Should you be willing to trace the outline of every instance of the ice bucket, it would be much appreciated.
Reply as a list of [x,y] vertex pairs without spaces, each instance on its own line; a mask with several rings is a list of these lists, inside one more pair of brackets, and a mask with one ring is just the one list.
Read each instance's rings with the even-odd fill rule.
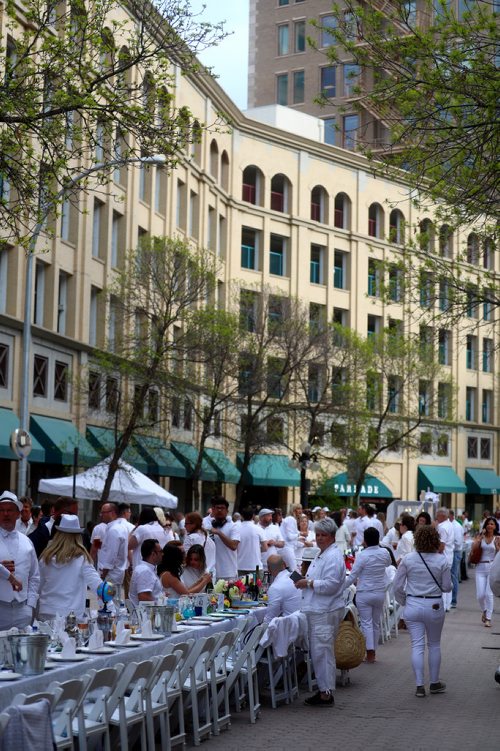
[[[153,604],[146,607],[151,624],[153,633],[156,634],[170,635],[172,631],[172,622],[175,610],[173,606],[167,605],[157,605]],[[141,603],[143,606],[145,603]]]
[[7,637],[9,643],[14,671],[26,675],[37,675],[43,673],[45,664],[48,645],[49,645],[50,637],[44,634],[23,634],[21,635],[10,635]]

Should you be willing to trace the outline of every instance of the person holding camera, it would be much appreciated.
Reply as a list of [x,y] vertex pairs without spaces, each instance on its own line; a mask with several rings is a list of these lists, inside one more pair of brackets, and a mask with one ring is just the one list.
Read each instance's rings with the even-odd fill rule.
[[482,530],[476,537],[474,542],[474,546],[479,546],[481,550],[481,556],[480,560],[476,565],[475,575],[476,587],[476,596],[482,611],[482,621],[485,627],[491,627],[491,621],[493,609],[493,593],[490,586],[490,573],[492,564],[495,557],[500,549],[500,539],[498,522],[492,515],[485,520]]
[[212,500],[212,510],[213,518],[211,523],[212,525],[210,532],[214,539],[216,551],[216,574],[217,578],[226,580],[237,579],[238,575],[238,559],[237,552],[240,541],[240,532],[239,525],[234,524],[228,512],[229,504],[224,497],[218,496]]

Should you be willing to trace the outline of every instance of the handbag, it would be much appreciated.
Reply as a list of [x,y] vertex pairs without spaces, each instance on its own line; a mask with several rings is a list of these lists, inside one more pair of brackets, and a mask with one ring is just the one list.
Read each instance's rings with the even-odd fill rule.
[[473,543],[470,551],[468,561],[469,564],[477,564],[480,562],[482,554],[481,544],[480,540]]
[[358,666],[363,662],[366,652],[366,647],[365,638],[359,627],[352,611],[348,610],[347,614],[341,623],[334,644],[334,648],[336,663],[336,667],[341,670],[345,670],[352,669]]

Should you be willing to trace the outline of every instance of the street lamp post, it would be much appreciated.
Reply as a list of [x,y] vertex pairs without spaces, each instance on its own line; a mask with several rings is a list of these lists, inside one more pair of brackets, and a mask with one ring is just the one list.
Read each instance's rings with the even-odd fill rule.
[[300,470],[300,502],[303,508],[308,508],[308,497],[310,489],[310,480],[307,476],[307,470],[314,472],[318,471],[320,467],[317,454],[314,450],[317,441],[313,439],[313,445],[306,441],[301,444],[300,448],[300,452],[293,452],[292,457],[289,463],[291,467],[295,468]]
[[[37,241],[49,215],[64,195],[69,192],[83,180],[97,172],[135,163],[162,165],[166,164],[166,157],[160,154],[149,157],[135,157],[128,159],[120,159],[112,160],[106,163],[98,163],[69,179],[65,184],[45,205],[40,218],[36,224],[28,246],[26,261],[25,292],[24,309],[22,361],[20,411],[20,430],[28,433],[29,427],[30,359],[31,351],[31,323],[33,299],[33,263]],[[27,479],[27,455],[19,458],[17,488],[19,497],[26,495]]]

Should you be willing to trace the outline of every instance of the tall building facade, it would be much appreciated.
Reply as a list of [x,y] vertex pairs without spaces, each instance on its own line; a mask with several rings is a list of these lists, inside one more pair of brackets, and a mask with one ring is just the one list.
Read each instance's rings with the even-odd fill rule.
[[[407,304],[402,295],[386,301],[378,292],[373,266],[404,247],[404,229],[428,222],[428,236],[439,235],[432,208],[424,215],[414,206],[406,184],[374,176],[365,157],[334,147],[325,150],[313,118],[298,122],[293,133],[272,125],[273,118],[245,117],[209,76],[176,76],[175,105],[187,107],[200,122],[216,122],[219,112],[226,112],[232,127],[203,132],[202,141],[185,150],[170,173],[158,166],[116,169],[107,184],[79,194],[77,205],[63,207],[50,236],[41,237],[32,290],[26,287],[26,257],[19,247],[0,245],[0,486],[16,488],[16,461],[9,444],[11,430],[17,426],[21,397],[22,324],[25,291],[33,296],[32,344],[30,354],[29,407],[34,448],[30,456],[30,493],[36,495],[38,478],[68,473],[74,444],[90,464],[95,458],[95,432],[109,425],[117,385],[96,376],[84,397],[77,393],[75,378],[87,369],[94,350],[112,337],[114,321],[104,289],[129,250],[145,235],[177,236],[210,249],[219,261],[217,296],[220,307],[234,305],[233,286],[255,291],[270,285],[281,297],[297,297],[311,310],[367,336],[398,320],[411,333],[419,331],[419,310]],[[425,415],[419,451],[390,450],[382,453],[364,490],[364,497],[390,499],[416,499],[422,489],[436,490],[452,506],[478,511],[493,506],[499,489],[500,425],[498,362],[499,320],[486,307],[470,312],[477,320],[477,330],[464,341],[459,325],[431,332],[444,369],[456,385],[456,417],[446,422],[437,411]],[[161,455],[146,445],[139,467],[174,491],[183,507],[190,470],[169,449],[186,452],[196,446],[199,427],[178,403],[171,421],[154,432]],[[298,473],[288,475],[288,460],[305,439],[287,417],[282,443],[271,441],[260,452],[264,460],[279,456],[283,479],[271,487],[256,471],[252,481],[258,496],[284,507],[298,497]],[[321,446],[321,465],[330,478],[341,478],[346,467],[333,460],[332,446]],[[236,466],[238,445],[222,436],[211,436],[208,449],[224,453]],[[280,13],[327,5],[307,0],[273,7],[272,13],[279,21]],[[448,237],[450,259],[469,240],[466,232]],[[213,480],[210,468],[202,476],[202,496],[209,497]],[[422,306],[438,308],[438,298],[423,291]],[[234,481],[222,478],[222,489],[230,499],[234,497]],[[469,271],[473,276],[483,272],[471,254]],[[487,273],[500,274],[498,252]],[[338,491],[350,501],[345,479],[338,482]]]

